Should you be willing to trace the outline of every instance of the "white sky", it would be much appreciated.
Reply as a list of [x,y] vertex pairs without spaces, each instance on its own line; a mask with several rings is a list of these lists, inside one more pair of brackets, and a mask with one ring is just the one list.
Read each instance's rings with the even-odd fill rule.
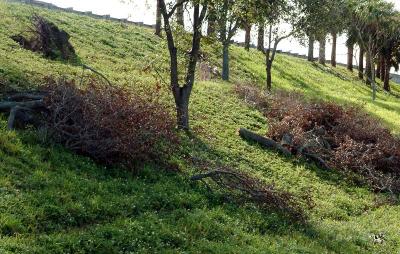
[[[147,24],[154,24],[155,20],[155,4],[156,0],[77,0],[40,0],[42,1],[52,3],[58,6],[66,8],[68,7],[72,7],[76,10],[85,11],[91,11],[94,13],[103,15],[107,14],[117,18],[127,18],[132,21],[143,22]],[[279,49],[296,53],[303,54],[307,54],[307,48],[301,46],[297,40],[293,39],[288,39],[281,42]],[[343,63],[347,62],[347,49],[345,45],[345,36],[338,38],[337,61]],[[331,51],[331,45],[328,37],[327,49],[326,53],[327,59],[330,59]],[[397,9],[400,10],[400,0],[385,0],[394,3]],[[240,32],[234,39],[237,41],[243,41],[244,33]],[[315,55],[318,56],[318,46],[316,43],[315,48]],[[256,31],[252,34],[254,43],[256,39]],[[356,58],[354,63],[357,63]]]

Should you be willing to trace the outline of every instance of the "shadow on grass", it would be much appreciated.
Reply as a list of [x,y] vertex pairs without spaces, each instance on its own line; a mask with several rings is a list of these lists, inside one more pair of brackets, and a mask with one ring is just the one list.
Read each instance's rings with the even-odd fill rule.
[[[335,233],[322,230],[318,225],[307,222],[306,224],[298,223],[289,219],[283,214],[276,213],[276,211],[263,211],[263,227],[255,226],[259,233],[269,235],[291,236],[295,232],[312,241],[316,241],[320,245],[333,252],[343,252],[352,253],[359,249],[357,244],[351,241],[336,238]],[[198,136],[193,133],[191,133],[189,137],[191,141],[191,154],[201,154],[203,158],[196,158],[200,160],[207,158],[208,160],[217,161],[221,165],[211,165],[214,166],[236,167],[235,163],[228,163],[225,158],[232,157],[233,155],[222,151],[216,150],[206,143]],[[338,172],[323,170],[315,166],[311,166],[307,162],[295,160],[287,156],[284,161],[293,163],[293,166],[300,166],[316,172],[317,176],[327,183],[333,185],[348,185],[348,187],[354,186],[350,183],[343,183],[342,177]],[[263,172],[266,168],[260,168],[259,165],[244,157],[235,155],[234,161],[245,163],[247,166],[257,171]],[[263,150],[260,146],[252,142],[242,141],[251,146],[255,146]],[[257,212],[257,208],[246,208],[249,213]],[[195,161],[192,166],[198,168]],[[233,203],[233,208],[237,205],[234,201]],[[281,156],[278,152],[275,156]],[[204,186],[204,191],[208,191],[207,190]],[[307,213],[311,213],[311,211],[307,211]],[[210,195],[214,195],[212,192]]]
[[332,75],[344,81],[351,81],[351,80],[343,75],[339,72],[335,70],[334,69],[327,66],[324,66],[320,64],[313,62],[312,65],[314,68],[315,69],[321,72]]

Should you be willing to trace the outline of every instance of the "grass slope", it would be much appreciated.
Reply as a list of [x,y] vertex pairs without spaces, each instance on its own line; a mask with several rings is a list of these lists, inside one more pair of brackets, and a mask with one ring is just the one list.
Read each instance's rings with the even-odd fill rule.
[[[195,86],[191,106],[193,138],[183,137],[182,146],[175,159],[184,170],[183,174],[168,173],[154,165],[149,165],[137,176],[115,169],[105,169],[82,157],[74,155],[55,145],[43,143],[42,134],[32,131],[10,132],[5,129],[5,120],[0,120],[0,253],[256,253],[397,253],[400,249],[400,205],[379,205],[387,196],[370,192],[367,188],[355,186],[333,172],[324,171],[312,165],[283,157],[242,141],[236,133],[239,127],[246,127],[264,134],[268,125],[260,113],[248,107],[233,94],[232,84],[217,81],[199,82]],[[41,14],[69,32],[81,61],[94,67],[119,84],[141,89],[156,82],[155,74],[143,71],[143,66],[154,59],[162,74],[166,76],[168,65],[165,44],[156,38],[150,30],[71,14],[34,8],[0,0],[0,82],[19,89],[32,87],[40,83],[43,77],[49,75],[62,75],[79,76],[82,70],[78,67],[44,59],[38,55],[22,49],[8,37],[24,30],[33,11]],[[209,193],[205,187],[188,181],[187,175],[197,170],[183,158],[199,158],[249,171],[268,182],[273,182],[281,188],[299,194],[311,190],[316,207],[309,211],[310,223],[307,227],[292,225],[275,213],[262,211],[251,205],[239,206],[227,202],[217,193]],[[285,56],[279,56],[274,71],[274,87],[301,91],[311,98],[317,98],[361,105],[368,111],[379,116],[396,133],[400,132],[400,100],[381,91],[376,102],[371,103],[369,90],[351,74],[342,69],[332,69]],[[232,47],[232,79],[235,83],[241,80],[262,82],[264,77],[263,57],[255,51],[248,53],[241,48]],[[218,64],[220,47],[207,42],[202,49],[212,62]],[[370,236],[383,234],[383,244],[375,244]]]

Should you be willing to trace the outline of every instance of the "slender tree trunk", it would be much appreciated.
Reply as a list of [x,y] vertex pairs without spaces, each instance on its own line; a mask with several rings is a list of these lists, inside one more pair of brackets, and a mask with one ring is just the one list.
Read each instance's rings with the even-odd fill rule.
[[390,67],[391,69],[390,60],[387,58],[385,58],[384,63],[385,70],[384,77],[384,89],[385,91],[389,91],[391,90],[390,85]]
[[229,60],[229,43],[224,43],[223,46],[223,58],[222,79],[226,81],[230,80],[229,79]]
[[251,38],[251,25],[247,24],[245,26],[245,48],[248,52],[250,48]]
[[353,70],[353,65],[354,49],[354,44],[348,46],[347,61],[347,69],[352,72]]
[[364,56],[365,52],[360,45],[359,59],[358,74],[358,75],[360,79],[363,79],[364,77],[363,73],[364,71]]
[[258,26],[258,38],[257,49],[260,51],[264,51],[265,45],[265,39],[264,41],[265,35],[264,24],[262,23],[261,22]]
[[326,38],[324,35],[323,38],[319,39],[319,63],[323,65],[325,65],[326,61]]
[[162,18],[160,6],[160,0],[157,0],[157,4],[156,17],[155,34],[158,36],[161,36]]
[[376,80],[375,76],[375,72],[374,61],[373,59],[370,50],[369,52],[368,50],[367,55],[370,61],[369,62],[369,63],[371,67],[370,71],[371,71],[370,77],[372,89],[372,98],[374,102],[376,99],[377,89],[377,85],[375,80]]
[[177,0],[180,5],[177,7],[176,12],[177,23],[181,26],[184,27],[184,7],[183,0]]
[[313,62],[314,60],[314,45],[315,41],[313,36],[309,36],[308,51],[308,61]]
[[337,33],[332,33],[332,44],[331,61],[331,65],[334,67],[336,67],[336,58],[337,42]]
[[382,76],[381,71],[382,67],[381,69],[381,62],[380,60],[382,56],[379,56],[379,58],[377,62],[376,69],[376,78],[382,79],[381,78]]
[[382,55],[379,60],[380,62],[380,77],[381,81],[384,81],[386,73],[385,59]]
[[372,68],[374,68],[371,64],[371,55],[368,50],[366,56],[366,67],[365,71],[366,79],[366,83],[367,85],[371,85],[372,83]]
[[266,79],[267,85],[266,83],[267,87],[267,91],[271,91],[272,87],[272,63],[270,59],[267,59],[270,57],[267,57],[266,62],[266,71],[267,81]]

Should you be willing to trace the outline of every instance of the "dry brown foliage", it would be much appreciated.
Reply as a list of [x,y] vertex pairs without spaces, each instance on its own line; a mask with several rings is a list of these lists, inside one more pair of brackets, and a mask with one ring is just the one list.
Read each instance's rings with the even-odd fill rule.
[[58,59],[72,61],[78,60],[73,47],[70,43],[69,40],[70,37],[68,33],[60,29],[54,24],[44,18],[36,14],[31,17],[31,26],[28,31],[32,34],[31,38],[26,38],[21,35],[12,36],[11,38],[15,41],[19,43],[23,48],[37,52],[42,53],[45,57],[53,59]]
[[262,111],[269,120],[269,130],[267,136],[286,147],[295,155],[317,158],[323,164],[330,168],[335,169],[351,177],[356,177],[369,184],[375,191],[386,191],[394,193],[400,193],[400,140],[392,135],[390,131],[377,120],[366,113],[362,109],[355,107],[343,107],[333,103],[306,101],[300,94],[283,92],[279,92],[272,95],[263,95],[259,89],[252,87],[243,88],[239,86],[236,90],[241,98],[245,98]]
[[43,90],[47,92],[44,102],[48,110],[47,127],[58,142],[77,153],[89,156],[97,161],[108,165],[121,164],[131,168],[139,162],[151,159],[157,159],[166,151],[161,144],[166,142],[171,150],[171,144],[176,144],[176,138],[174,132],[174,121],[170,114],[158,100],[158,93],[156,89],[145,95],[138,95],[127,89],[102,84],[92,79],[82,88],[78,88],[74,81],[63,79],[57,80],[49,79]]

